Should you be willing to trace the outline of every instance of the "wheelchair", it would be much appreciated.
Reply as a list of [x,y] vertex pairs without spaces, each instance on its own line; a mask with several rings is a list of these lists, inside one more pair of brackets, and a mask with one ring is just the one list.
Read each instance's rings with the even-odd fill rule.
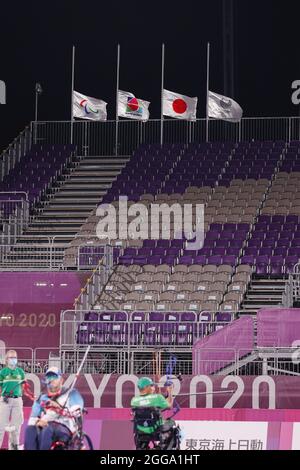
[[66,427],[67,432],[66,434],[66,438],[62,439],[56,439],[54,433],[54,438],[50,450],[93,450],[93,446],[92,442],[90,438],[87,434],[83,432],[83,423],[82,416],[74,418],[76,426],[76,431],[72,434]]
[[[165,410],[149,407],[143,408],[135,408],[132,410],[134,417],[133,416],[134,434],[134,439],[136,450],[147,450],[151,449],[158,450],[180,450],[180,428],[171,418],[164,420],[163,421],[161,412]],[[144,432],[139,429],[140,426],[147,428],[148,427],[153,429],[153,432],[149,433]]]

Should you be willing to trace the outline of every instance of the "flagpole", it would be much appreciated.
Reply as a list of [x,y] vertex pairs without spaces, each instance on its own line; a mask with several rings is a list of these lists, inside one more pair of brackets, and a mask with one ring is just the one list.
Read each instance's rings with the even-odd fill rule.
[[71,128],[70,143],[73,144],[73,123],[74,119],[73,110],[74,90],[75,69],[75,47],[73,44],[72,51],[72,69],[71,88]]
[[207,46],[207,88],[206,111],[206,142],[210,141],[209,140],[209,115],[208,111],[209,95],[209,88],[210,68],[210,44],[208,41]]
[[117,68],[116,87],[116,132],[115,137],[116,135],[115,146],[115,154],[117,157],[118,153],[118,137],[119,125],[118,106],[118,102],[119,82],[120,62],[120,44],[118,44],[117,49]]
[[160,139],[160,144],[163,145],[163,122],[164,118],[163,117],[163,99],[164,81],[164,71],[165,53],[165,46],[163,42],[162,47],[162,55],[161,74],[161,120]]

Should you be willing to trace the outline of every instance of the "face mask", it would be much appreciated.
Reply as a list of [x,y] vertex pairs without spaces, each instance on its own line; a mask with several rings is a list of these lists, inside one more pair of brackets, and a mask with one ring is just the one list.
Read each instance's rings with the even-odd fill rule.
[[16,367],[17,363],[17,358],[9,358],[8,361],[8,365],[12,367]]

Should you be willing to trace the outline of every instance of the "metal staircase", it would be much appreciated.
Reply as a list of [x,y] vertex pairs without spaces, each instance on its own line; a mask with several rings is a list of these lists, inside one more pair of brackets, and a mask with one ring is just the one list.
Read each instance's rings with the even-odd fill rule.
[[246,313],[251,310],[252,311],[257,311],[261,308],[267,307],[270,308],[282,306],[282,300],[286,285],[287,280],[283,277],[274,279],[270,278],[260,278],[254,275],[253,276],[247,290],[240,308],[240,310]]
[[34,268],[58,268],[62,263],[65,249],[78,232],[93,209],[98,205],[130,158],[126,156],[119,157],[111,156],[89,156],[87,157],[75,157],[70,166],[65,169],[60,182],[56,185],[35,210],[35,214],[23,235],[19,237],[17,243],[1,254],[1,269]]

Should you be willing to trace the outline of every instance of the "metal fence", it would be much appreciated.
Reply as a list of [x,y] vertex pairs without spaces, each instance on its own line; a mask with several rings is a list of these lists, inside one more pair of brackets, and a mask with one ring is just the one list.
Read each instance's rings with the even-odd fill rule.
[[204,348],[197,351],[194,358],[193,369],[194,374],[198,373],[209,375],[255,375],[253,376],[262,375],[289,375],[300,376],[300,347],[280,348],[273,348],[261,348],[253,349],[250,353],[248,349],[220,348]]
[[[76,311],[88,310],[93,308],[97,300],[109,278],[112,272],[114,264],[114,251],[116,247],[109,245],[80,245],[78,249],[78,269],[91,269],[91,265],[94,268],[92,273],[85,286],[81,289],[81,293],[75,300],[74,304]],[[80,257],[83,252],[84,260],[83,267],[80,263]],[[91,262],[86,265],[86,257],[90,257],[92,256]],[[88,252],[84,251],[89,248]],[[97,250],[95,257],[95,250]]]
[[15,243],[17,239],[23,232],[28,225],[30,220],[29,211],[29,205],[28,194],[24,192],[0,192],[0,245],[8,244],[9,245]]
[[[209,348],[210,352],[218,356],[214,359],[205,358],[201,374],[194,374],[194,358],[191,350],[174,350],[168,347],[162,347],[126,350],[122,349],[108,350],[104,344],[96,348],[91,348],[82,369],[82,373],[97,374],[114,374],[165,375],[170,359],[170,353],[176,354],[176,363],[173,370],[174,376],[180,375],[257,376],[263,375],[278,376],[300,376],[300,348],[266,348],[254,349],[250,355],[244,350],[234,350],[230,348],[224,352],[232,354],[231,368],[228,367],[228,360],[221,359],[225,349]],[[43,347],[35,348],[11,347],[18,352],[18,364],[28,373],[38,373],[43,374],[50,367],[55,366],[61,369],[63,373],[76,373],[85,353],[86,346],[81,348],[60,349],[56,347]],[[4,349],[0,359],[0,368],[5,366],[5,354]],[[211,372],[212,365],[216,372]],[[203,351],[207,353],[208,349]]]
[[44,270],[53,270],[62,269],[64,251],[67,245],[66,243],[55,243],[55,237],[36,236],[32,237],[22,235],[22,242],[15,241],[17,242],[2,244],[0,246],[0,269],[12,271],[15,270]]
[[4,176],[8,174],[10,170],[14,168],[15,166],[26,153],[30,150],[32,143],[31,126],[24,129],[14,141],[10,144],[8,148],[4,150],[0,156],[0,181],[3,181]]
[[119,349],[127,350],[129,352],[137,349],[142,350],[151,350],[159,348],[166,348],[176,350],[191,350],[195,341],[223,328],[230,322],[226,321],[150,321],[142,317],[145,312],[140,312],[141,316],[141,320],[133,320],[138,317],[139,312],[131,312],[130,316],[127,312],[101,312],[101,319],[96,312],[67,310],[61,313],[60,328],[60,344],[61,350],[80,349],[84,349],[88,345],[92,345],[93,350],[102,349],[104,344],[107,350],[115,351]]
[[[150,144],[161,143],[161,121],[157,119],[144,122],[125,120],[98,122],[76,121],[46,121],[32,122],[31,126],[34,143],[69,144],[73,135],[72,141],[77,147],[78,155],[129,155],[141,144]],[[282,140],[288,142],[292,140],[300,140],[300,117],[255,117],[253,118],[243,118],[240,123],[234,123],[218,120],[209,119],[209,141],[227,141],[234,142],[258,140]],[[194,122],[180,120],[163,119],[163,143],[177,143],[206,142],[206,119],[198,119]],[[115,140],[118,135],[118,141]],[[118,125],[118,133],[116,131]]]

